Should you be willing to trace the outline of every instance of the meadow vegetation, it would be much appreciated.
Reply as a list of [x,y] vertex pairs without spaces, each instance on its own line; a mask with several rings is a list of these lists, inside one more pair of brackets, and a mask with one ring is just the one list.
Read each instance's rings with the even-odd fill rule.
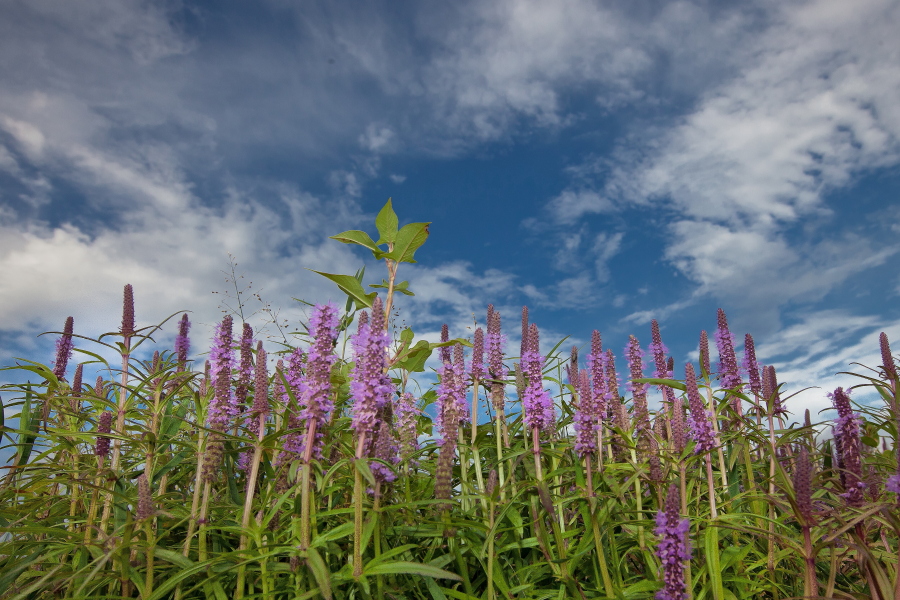
[[[136,328],[132,286],[126,286],[119,330],[90,338],[67,320],[51,365],[19,358],[12,367],[31,382],[3,386],[3,447],[13,454],[0,481],[0,596],[10,599],[67,598],[237,598],[616,599],[705,600],[807,598],[900,599],[900,471],[898,467],[898,372],[885,334],[881,335],[882,365],[858,369],[859,385],[877,393],[884,402],[857,406],[846,389],[832,390],[835,422],[789,413],[790,405],[774,369],[756,359],[752,337],[746,335],[740,362],[724,311],[719,311],[713,338],[719,360],[713,362],[707,332],[699,333],[699,364],[675,365],[653,320],[646,347],[633,335],[619,358],[597,332],[582,350],[558,345],[545,355],[528,312],[503,316],[489,305],[484,323],[465,339],[444,328],[440,342],[417,341],[413,330],[396,326],[394,297],[412,292],[397,274],[428,238],[428,223],[401,226],[389,202],[376,218],[377,241],[361,230],[344,232],[333,239],[366,248],[387,268],[383,283],[364,288],[363,275],[324,274],[348,296],[345,306],[315,305],[291,343],[266,348],[238,312],[224,316],[212,340],[191,340],[189,315],[175,314],[165,324],[179,327],[173,348],[157,345],[161,325]],[[511,324],[522,336],[515,349],[506,338]],[[436,384],[422,388],[431,368],[436,363]],[[82,381],[84,372],[99,372],[95,382]],[[661,397],[658,411],[649,408],[655,394]]]

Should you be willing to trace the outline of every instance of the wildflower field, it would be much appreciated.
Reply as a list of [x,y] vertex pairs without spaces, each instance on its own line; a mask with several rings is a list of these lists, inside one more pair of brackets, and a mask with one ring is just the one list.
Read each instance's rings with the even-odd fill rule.
[[[397,274],[428,238],[428,224],[414,222],[401,228],[389,202],[376,218],[377,240],[358,230],[333,236],[336,241],[364,246],[386,267],[386,278],[367,292],[361,275],[324,274],[348,296],[345,306],[315,305],[292,346],[264,347],[249,325],[226,314],[211,340],[191,340],[189,314],[172,315],[179,332],[173,348],[150,348],[161,325],[136,328],[132,286],[125,286],[123,316],[118,332],[88,335],[67,320],[51,366],[23,359],[6,368],[24,372],[32,383],[4,385],[2,446],[13,455],[0,480],[0,598],[365,599],[616,599],[707,600],[806,598],[900,599],[900,472],[898,468],[898,371],[885,334],[881,335],[882,364],[859,369],[859,384],[883,397],[883,405],[855,405],[846,389],[832,390],[836,422],[820,424],[807,413],[802,426],[791,422],[774,367],[762,365],[747,334],[741,361],[722,309],[711,339],[699,331],[700,364],[674,364],[653,320],[645,347],[634,335],[620,357],[594,332],[590,347],[541,351],[538,325],[523,313],[504,316],[488,305],[484,327],[465,340],[444,327],[440,343],[417,340],[413,330],[394,327],[394,296],[413,293]],[[437,384],[424,392],[417,386],[428,365],[437,363]],[[521,327],[521,346],[512,348],[504,332]],[[663,394],[659,411],[648,409],[648,394]],[[82,381],[85,368],[100,372],[95,382]],[[113,351],[122,362],[104,361]]]

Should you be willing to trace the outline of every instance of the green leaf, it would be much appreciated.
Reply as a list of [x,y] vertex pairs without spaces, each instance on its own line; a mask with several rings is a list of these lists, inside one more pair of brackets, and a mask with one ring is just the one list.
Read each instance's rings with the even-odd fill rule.
[[358,230],[351,230],[329,237],[346,244],[354,244],[363,246],[375,252],[381,252],[381,250],[366,232]]
[[387,202],[376,217],[375,224],[381,238],[376,243],[380,245],[384,243],[394,243],[398,236],[398,218],[392,207],[392,200],[389,198]]
[[368,459],[362,458],[364,459],[355,459],[354,462],[355,467],[366,480],[373,488],[376,486],[376,482],[373,473],[372,473],[368,463]]
[[400,339],[402,342],[409,343],[414,339],[414,333],[411,328],[407,327],[401,331],[400,335]]
[[368,294],[367,295],[360,282],[356,277],[348,275],[333,274],[307,269],[329,279],[336,283],[341,290],[356,302],[358,307],[363,308],[371,308],[373,299],[376,295],[376,291]]
[[724,592],[722,576],[720,564],[718,528],[712,522],[706,530],[704,539],[708,569],[708,573],[712,584],[713,600],[724,600]]
[[354,530],[354,523],[350,522],[348,523],[344,523],[336,527],[329,531],[315,537],[312,542],[312,546],[316,547],[323,546],[328,542],[343,538],[353,534]]
[[365,569],[365,575],[369,576],[381,574],[411,574],[435,578],[440,578],[460,581],[463,579],[455,574],[431,565],[405,561],[395,561],[397,562],[382,563],[370,568]]
[[410,372],[425,372],[425,363],[432,354],[432,350],[429,343],[424,340],[420,340],[398,364],[399,367]]
[[332,596],[330,573],[328,568],[319,553],[313,548],[307,549],[307,562],[312,573],[319,587],[323,597],[327,600],[331,600]]
[[384,257],[399,262],[415,263],[416,262],[413,258],[415,251],[424,244],[429,235],[429,227],[430,223],[411,223],[404,226],[396,236],[393,250]]

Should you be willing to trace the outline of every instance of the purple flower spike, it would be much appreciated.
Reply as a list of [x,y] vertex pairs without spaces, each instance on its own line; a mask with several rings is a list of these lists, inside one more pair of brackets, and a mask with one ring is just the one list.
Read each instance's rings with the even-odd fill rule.
[[539,350],[539,332],[536,324],[531,323],[529,327],[527,337],[527,347],[521,358],[523,371],[527,378],[527,383],[522,400],[522,404],[525,415],[524,420],[526,427],[540,431],[552,427],[555,421],[555,417],[552,399],[547,391],[543,388],[542,371],[544,363],[544,359]]
[[734,347],[734,336],[729,330],[726,316],[724,311],[720,308],[718,311],[718,325],[715,335],[715,340],[719,355],[719,376],[721,386],[725,389],[738,389],[742,385],[742,381],[739,372]]
[[863,482],[862,473],[860,447],[860,423],[858,417],[854,414],[849,397],[842,387],[837,387],[831,397],[834,407],[838,413],[835,430],[835,435],[838,440],[839,455],[842,466],[844,477],[845,494],[841,494],[850,506],[860,506],[863,502],[862,489],[866,486]]
[[759,396],[762,390],[759,368],[755,351],[755,347],[753,337],[749,333],[745,335],[744,352],[744,357],[742,363],[742,368],[747,372],[751,391],[754,395]]
[[646,393],[648,385],[634,382],[635,379],[643,378],[643,352],[636,337],[631,335],[625,349],[626,357],[629,365],[630,375],[630,379],[626,387],[632,391],[634,402],[636,425],[636,430],[649,431],[650,427],[649,414],[647,403]]
[[71,316],[66,319],[62,336],[57,340],[56,347],[56,354],[53,371],[55,376],[60,380],[64,380],[68,362],[71,358],[74,346],[73,339],[73,332],[74,320]]
[[262,341],[259,341],[257,345],[254,384],[254,392],[253,401],[248,419],[248,428],[252,432],[254,439],[258,437],[260,429],[259,416],[266,417],[270,412],[270,407],[268,395],[268,382],[267,355],[262,345]]
[[100,416],[98,420],[97,433],[97,439],[95,443],[95,455],[99,457],[104,457],[108,456],[110,448],[110,438],[105,435],[111,433],[112,412],[108,411],[104,411]]
[[811,526],[814,522],[814,513],[812,499],[812,465],[807,448],[805,446],[801,446],[796,463],[793,480],[795,496],[799,514],[804,519],[807,526]]
[[313,337],[313,342],[308,351],[306,363],[306,383],[303,390],[301,404],[306,407],[302,417],[308,427],[315,420],[316,426],[315,438],[312,442],[312,456],[320,458],[325,426],[333,409],[333,403],[331,399],[331,369],[337,358],[333,353],[339,320],[337,307],[333,304],[315,305],[310,318],[310,332]]
[[485,345],[484,332],[482,328],[477,328],[474,333],[473,338],[473,348],[469,372],[470,376],[473,381],[478,381],[484,378],[484,353]]
[[251,380],[253,376],[253,360],[252,356],[253,336],[253,331],[251,326],[247,323],[243,323],[242,334],[240,345],[240,361],[238,377],[238,381],[235,393],[237,402],[242,405],[245,403]]
[[[399,463],[398,451],[398,446],[388,418],[387,417],[380,420],[374,444],[374,458],[389,464],[390,465],[395,465]],[[382,462],[371,461],[370,468],[375,479],[383,484],[393,482],[397,477],[393,470]]]
[[711,374],[711,370],[709,348],[708,333],[704,330],[700,332],[699,345],[699,357],[701,369],[701,374],[708,376]]
[[598,419],[605,419],[607,404],[605,378],[605,368],[606,358],[603,351],[601,333],[595,329],[592,333],[591,349],[587,361],[593,388],[592,392],[593,396],[592,401],[594,409]]
[[576,432],[575,450],[580,457],[595,453],[597,449],[597,439],[596,432],[598,428],[598,416],[592,394],[589,370],[585,369],[580,371],[576,382],[572,382],[578,391],[578,404],[575,411],[574,420],[574,428]]
[[210,351],[211,378],[214,389],[214,396],[210,404],[208,412],[208,423],[211,428],[221,431],[226,431],[233,418],[239,413],[231,386],[232,371],[235,362],[233,347],[232,326],[233,322],[231,315],[226,315],[216,329],[213,345]]
[[657,527],[655,532],[660,539],[657,550],[657,555],[662,564],[664,587],[656,595],[656,600],[683,600],[687,597],[683,562],[690,559],[691,546],[687,536],[689,528],[689,521],[680,517],[680,498],[677,485],[673,484],[669,487],[664,510],[659,511],[656,519]]
[[[662,341],[658,322],[655,319],[651,321],[651,343],[649,347],[649,352],[653,355],[655,367],[654,378],[670,378],[674,375],[668,371],[666,356],[668,349]],[[665,386],[660,386],[661,389]]]
[[438,445],[450,444],[451,450],[455,450],[458,437],[458,429],[465,417],[468,407],[466,400],[466,383],[464,367],[464,355],[462,345],[457,343],[452,348],[448,347],[448,359],[439,370],[440,381],[437,392],[438,398],[438,405],[437,426],[440,437]]
[[501,321],[500,314],[494,309],[493,305],[488,305],[487,334],[485,340],[488,368],[488,376],[491,380],[491,397],[494,408],[499,414],[504,408],[505,380],[509,374],[503,362],[505,339],[501,332]]
[[685,367],[685,379],[690,409],[690,437],[696,442],[695,454],[705,453],[717,448],[718,440],[711,423],[711,418],[701,398],[693,365],[689,362]]
[[177,353],[178,365],[179,370],[183,370],[188,359],[188,355],[190,347],[190,341],[188,335],[191,325],[186,312],[182,317],[179,323],[179,331],[175,341],[175,349]]
[[607,350],[605,364],[605,392],[606,406],[610,412],[617,410],[616,406],[620,397],[619,392],[619,381],[615,366],[615,358],[612,350]]
[[775,367],[770,365],[770,366],[765,367],[765,373],[771,388],[769,393],[766,397],[772,399],[772,410],[773,416],[785,415],[787,412],[783,404],[780,396],[779,385],[777,379]]
[[885,376],[891,381],[897,381],[898,377],[897,367],[892,354],[887,336],[884,332],[881,332],[879,337],[881,354]]
[[125,339],[126,346],[128,346],[130,339],[135,334],[135,314],[133,292],[132,284],[128,284],[124,286],[123,301],[123,314],[121,332]]
[[[439,356],[441,361],[445,363],[450,362],[451,358],[451,350],[449,346],[444,346],[439,348]],[[441,343],[448,342],[449,340],[449,328],[446,323],[442,325],[440,339]]]
[[416,405],[416,401],[414,397],[411,393],[406,392],[401,395],[397,402],[395,411],[396,417],[396,427],[400,443],[400,456],[403,461],[410,461],[410,466],[416,466],[417,463],[411,461],[413,455],[419,448],[417,436],[417,421],[421,412]]
[[[376,413],[390,398],[392,391],[391,381],[386,372],[386,351],[391,339],[384,330],[383,303],[377,296],[372,303],[372,324],[361,320],[358,332],[350,339],[356,361],[351,374],[350,390],[353,401],[352,426],[359,441],[366,439],[367,435],[377,430]],[[359,444],[356,453],[364,452],[368,444]],[[364,457],[358,454],[357,458]]]

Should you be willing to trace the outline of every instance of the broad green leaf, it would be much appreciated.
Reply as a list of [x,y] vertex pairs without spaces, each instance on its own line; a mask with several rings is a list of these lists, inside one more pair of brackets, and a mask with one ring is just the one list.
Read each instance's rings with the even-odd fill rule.
[[426,362],[433,352],[428,342],[424,340],[420,340],[398,364],[398,366],[410,372],[424,372]]
[[355,301],[358,307],[371,308],[373,300],[377,293],[374,292],[366,294],[360,282],[356,277],[348,275],[332,274],[308,269],[327,278],[336,283],[341,290]]
[[414,339],[414,333],[411,328],[407,327],[401,331],[400,335],[400,339],[402,342],[409,343]]
[[397,234],[393,250],[389,253],[385,255],[386,258],[400,262],[416,263],[413,258],[415,251],[424,244],[428,237],[430,223],[411,223],[404,226]]
[[354,523],[350,522],[348,523],[344,523],[336,527],[329,531],[315,537],[312,542],[312,546],[317,547],[325,545],[328,542],[343,538],[353,534],[354,528]]
[[379,240],[376,243],[380,245],[384,243],[394,243],[398,236],[398,227],[399,221],[397,216],[392,207],[392,200],[389,198],[387,202],[376,217],[375,224],[380,236]]
[[431,565],[405,561],[395,561],[397,562],[382,563],[370,568],[365,569],[365,575],[369,576],[381,574],[411,574],[436,578],[449,579],[459,581],[463,580],[458,575]]
[[351,230],[329,237],[346,244],[354,244],[363,246],[375,252],[380,252],[381,250],[366,232],[358,230]]
[[307,561],[310,569],[319,587],[323,597],[327,600],[331,600],[332,596],[330,573],[328,568],[319,553],[313,548],[307,549]]

